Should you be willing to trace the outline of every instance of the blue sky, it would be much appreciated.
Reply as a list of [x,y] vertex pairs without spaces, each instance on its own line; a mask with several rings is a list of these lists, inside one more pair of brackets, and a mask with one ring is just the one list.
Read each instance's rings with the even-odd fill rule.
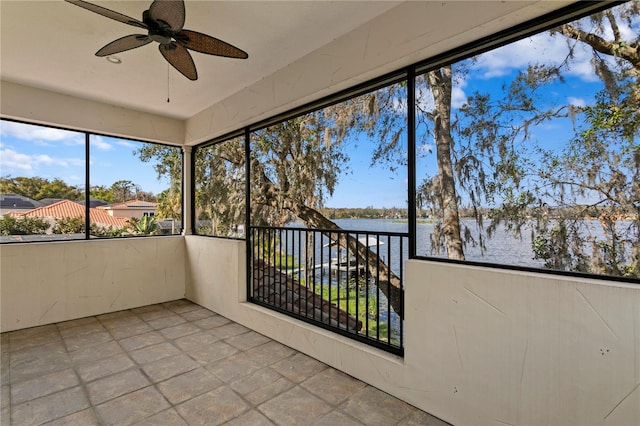
[[[470,72],[462,78],[455,79],[452,94],[452,106],[454,110],[462,105],[475,90],[497,96],[503,84],[511,81],[518,71],[526,69],[529,63],[560,64],[568,57],[567,39],[560,35],[553,37],[543,33],[480,55],[470,67]],[[367,142],[361,139],[357,142],[361,149],[350,151],[353,173],[341,179],[333,195],[326,202],[327,207],[365,207],[371,205],[375,207],[406,207],[407,200],[406,177],[397,173],[407,173],[404,167],[393,173],[381,166],[369,168],[372,149],[366,150]],[[581,43],[573,42],[575,46],[574,55],[571,59],[569,68],[563,70],[564,82],[551,84],[544,91],[542,95],[548,105],[584,107],[592,102],[596,93],[604,87],[594,71],[590,61],[593,56],[591,50]],[[573,134],[573,124],[569,118],[544,123],[531,131],[531,138],[545,149],[560,150]],[[424,142],[417,142],[417,185],[428,175],[433,176],[437,171],[433,139],[426,136]],[[624,39],[633,40],[640,31],[640,20],[636,19],[634,27],[619,25]],[[427,102],[422,107],[428,111],[434,107]],[[418,137],[424,134],[424,129],[417,128]]]
[[[38,177],[50,179],[59,178],[71,185],[84,187],[85,160],[84,137],[82,133],[6,121],[0,121],[0,133],[2,137],[0,144],[0,176],[23,177]],[[92,186],[102,185],[107,187],[119,180],[130,180],[139,185],[142,190],[157,194],[168,187],[168,182],[158,180],[152,164],[141,162],[133,153],[142,143],[122,139],[91,135],[90,154],[90,181]]]
[[[52,178],[60,178],[73,185],[84,186],[84,134],[5,121],[0,121],[0,175]],[[453,93],[453,108],[459,108],[474,90],[496,94],[503,82],[509,81],[518,70],[526,68],[528,62],[559,63],[567,57],[567,40],[561,36],[552,37],[542,33],[481,55],[472,66],[472,72],[455,82]],[[400,166],[394,173],[381,165],[369,166],[373,142],[361,137],[357,142],[347,145],[346,153],[351,158],[349,172],[342,175],[332,196],[324,204],[329,207],[406,207],[407,183],[406,168]],[[109,185],[118,180],[131,180],[144,190],[156,194],[167,188],[168,182],[158,180],[151,164],[140,162],[133,153],[138,143],[122,139],[92,136],[91,145],[91,185]],[[565,84],[554,84],[545,93],[545,98],[561,105],[572,104],[578,106],[588,105],[602,86],[590,63],[592,52],[578,44],[569,70],[564,73],[566,80]],[[535,130],[534,136],[549,147],[559,140],[568,140],[572,124],[567,120],[546,124]],[[427,137],[426,145],[417,147],[422,154],[418,161],[418,182],[428,174],[435,174],[435,150]],[[636,37],[640,26],[637,22],[634,29],[621,25],[621,32],[629,39]],[[431,105],[422,105],[428,109]]]
[[[365,207],[372,206],[378,208],[384,207],[389,208],[394,207],[405,208],[407,204],[407,167],[398,167],[395,172],[390,171],[388,167],[378,164],[371,166],[371,154],[374,150],[375,142],[364,138],[359,138],[358,143],[348,144],[346,152],[350,159],[348,172],[343,172],[332,196],[327,199],[324,206],[333,208],[346,207]],[[406,133],[401,137],[406,141]]]

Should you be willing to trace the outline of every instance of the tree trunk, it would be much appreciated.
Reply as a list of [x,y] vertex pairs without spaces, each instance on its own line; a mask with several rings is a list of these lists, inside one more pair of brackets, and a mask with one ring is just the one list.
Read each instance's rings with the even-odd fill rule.
[[[364,260],[368,259],[367,270],[373,276],[379,277],[378,286],[389,302],[394,311],[403,319],[403,293],[402,284],[400,280],[379,257],[366,246],[356,239],[347,234],[329,233],[328,237],[353,253],[357,253],[360,258]],[[301,203],[287,202],[284,207],[305,223],[310,228],[330,229],[341,230],[340,227],[316,210]],[[254,178],[258,179],[261,190],[257,202],[268,205],[277,206],[281,194],[279,189],[265,174],[261,163],[256,159],[252,159],[251,164]]]
[[439,190],[440,207],[443,219],[443,231],[447,252],[449,259],[464,260],[464,255],[460,228],[460,224],[453,168],[452,155],[453,139],[451,135],[451,93],[452,89],[451,66],[447,66],[427,73],[427,79],[434,98],[434,136],[436,144],[438,175],[436,190]]
[[[382,260],[379,256],[358,240],[347,233],[337,233],[327,232],[325,235],[340,246],[352,253],[356,253],[359,260],[363,261],[367,261],[367,270],[371,276],[375,276],[378,280],[377,285],[380,290],[387,298],[394,311],[403,319],[403,293],[402,284],[400,280]],[[310,227],[315,228],[340,231],[341,228],[316,210],[305,205],[296,205],[289,208],[293,213]]]

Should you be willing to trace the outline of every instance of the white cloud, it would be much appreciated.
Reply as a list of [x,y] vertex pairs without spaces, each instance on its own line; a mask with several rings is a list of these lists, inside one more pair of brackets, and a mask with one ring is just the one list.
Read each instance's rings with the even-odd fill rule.
[[632,28],[624,22],[619,22],[619,30],[623,39],[628,41],[631,40],[635,40],[638,36],[638,30],[640,26],[640,18],[636,18],[633,24],[636,28]]
[[587,103],[584,99],[570,96],[570,97],[567,98],[568,103],[571,105],[578,107],[584,107],[588,104]]
[[2,159],[1,169],[3,174],[7,173],[7,169],[12,170],[30,171],[33,169],[31,160],[30,155],[20,154],[10,149],[3,149],[0,151],[0,155]]
[[463,80],[461,81],[454,81],[452,89],[451,98],[451,102],[452,108],[457,109],[461,107],[467,103],[467,96],[464,91],[464,87],[468,84]]
[[138,145],[134,144],[134,143],[122,140],[116,142],[117,145],[126,147],[131,148],[138,148]]
[[107,151],[112,149],[113,147],[110,143],[106,142],[103,137],[99,136],[95,136],[91,137],[91,142],[90,144],[91,148],[96,148],[103,151]]
[[[552,36],[547,33],[542,33],[504,46],[500,48],[479,55],[473,68],[480,71],[482,77],[487,79],[506,75],[512,71],[525,68],[528,64],[537,62],[552,65],[561,65],[567,58],[569,51],[566,38],[560,35]],[[573,58],[568,61],[570,65],[565,74],[574,76],[586,81],[594,81],[598,79],[590,62],[593,55],[591,50],[584,43],[569,41],[575,45]]]
[[[467,103],[468,98],[464,89],[467,85],[467,80],[459,76],[453,76],[451,99],[452,108],[457,109]],[[432,94],[428,86],[422,81],[417,86],[416,97],[417,107],[419,111],[433,112],[435,106],[435,102]]]
[[416,97],[417,109],[420,111],[433,111],[435,104],[432,93],[431,93],[426,84],[421,83],[417,84],[416,91]]
[[33,155],[20,153],[8,148],[3,148],[0,152],[1,163],[0,166],[2,174],[16,172],[32,174],[37,173],[38,169],[42,166],[71,167],[78,167],[84,165],[84,160],[76,158],[58,158],[43,154]]
[[424,93],[416,97],[417,107],[419,111],[432,112],[435,107],[435,103],[432,95],[425,91]]
[[72,143],[82,142],[84,140],[84,136],[78,133],[64,130],[47,127],[26,124],[8,121],[2,121],[0,124],[0,134],[3,136],[11,136],[26,141],[33,141],[44,144],[47,141],[60,141]]

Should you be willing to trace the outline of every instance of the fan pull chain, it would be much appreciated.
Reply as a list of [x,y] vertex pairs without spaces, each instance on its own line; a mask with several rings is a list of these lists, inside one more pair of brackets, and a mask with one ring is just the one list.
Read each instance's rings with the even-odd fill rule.
[[167,103],[170,103],[170,99],[169,84],[169,76],[170,70],[168,62],[167,64]]

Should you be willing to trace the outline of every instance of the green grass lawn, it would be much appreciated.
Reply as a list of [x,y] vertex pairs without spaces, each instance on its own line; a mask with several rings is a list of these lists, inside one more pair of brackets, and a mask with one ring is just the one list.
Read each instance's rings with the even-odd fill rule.
[[[363,326],[359,333],[379,340],[383,342],[388,342],[388,323],[381,318],[380,325],[376,324],[377,299],[377,295],[375,291],[370,291],[368,299],[368,309],[367,306],[367,298],[364,292],[358,293],[355,280],[351,279],[348,285],[348,292],[347,289],[347,283],[342,283],[339,287],[326,285],[320,286],[318,283],[313,290],[323,298],[337,305],[342,310],[361,321]],[[399,337],[395,336],[392,329],[391,338],[391,343],[395,345],[399,345]],[[363,277],[359,286],[362,289],[366,285]]]
[[[340,309],[362,322],[363,327],[358,333],[384,342],[388,342],[388,323],[381,318],[380,323],[377,325],[376,316],[378,305],[377,293],[375,287],[371,288],[367,299],[366,294],[363,290],[366,286],[366,277],[361,277],[357,286],[356,280],[352,278],[347,281],[343,280],[339,286],[324,284],[322,286],[318,283],[309,286],[313,291],[324,299],[336,304]],[[256,252],[256,256],[264,260],[282,271],[296,269],[299,265],[293,255],[289,255],[279,249],[274,250],[266,250],[262,253]],[[391,344],[396,345],[400,344],[397,332],[391,331]],[[306,286],[306,280],[304,274],[296,279],[302,286]]]

